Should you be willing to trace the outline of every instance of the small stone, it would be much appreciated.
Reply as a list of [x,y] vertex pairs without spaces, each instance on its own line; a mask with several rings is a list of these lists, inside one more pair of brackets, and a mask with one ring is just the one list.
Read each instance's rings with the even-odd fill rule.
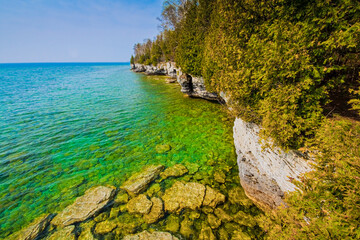
[[168,231],[173,232],[175,233],[179,231],[180,225],[180,218],[178,216],[174,215],[170,215],[166,220],[165,230]]
[[254,227],[256,225],[256,221],[252,216],[245,213],[241,211],[238,211],[234,217],[234,221],[239,224],[242,225],[250,227]]
[[161,144],[157,145],[156,146],[156,152],[160,154],[166,153],[167,152],[171,150],[171,146],[169,144],[159,145]]
[[116,196],[114,200],[114,206],[118,206],[124,204],[126,204],[128,202],[129,198],[127,193],[125,192],[119,192]]
[[214,173],[214,177],[215,181],[216,181],[223,184],[223,182],[224,184],[226,180],[226,176],[224,172],[222,171],[217,171]]
[[251,240],[251,237],[250,237],[245,233],[240,230],[235,230],[233,234],[231,240]]
[[238,204],[242,205],[246,207],[249,207],[254,204],[253,203],[246,195],[244,189],[240,187],[235,187],[228,192],[229,196],[229,201],[233,204]]
[[76,238],[75,233],[74,235],[75,226],[71,225],[64,228],[61,228],[53,233],[50,237],[46,238],[46,240],[75,240]]
[[182,176],[188,172],[188,170],[184,165],[180,164],[177,164],[173,166],[166,169],[165,170],[164,172],[160,173],[161,178],[166,179],[169,177],[178,177]]
[[129,235],[124,237],[123,240],[178,240],[178,238],[174,236],[173,237],[170,233],[164,232],[160,232],[156,231],[152,233],[150,233],[147,231],[143,231],[143,232],[133,235]]
[[180,232],[184,237],[189,238],[194,237],[196,233],[194,229],[193,228],[193,223],[189,218],[185,217],[185,218],[181,223]]
[[150,211],[153,204],[152,201],[149,200],[146,195],[142,194],[130,200],[127,204],[127,208],[130,214],[131,213],[148,214]]
[[207,226],[208,227],[203,227],[199,235],[199,240],[215,240],[217,239],[213,233],[211,228]]
[[78,238],[78,240],[95,240],[95,239],[92,233],[92,229],[95,225],[95,223],[94,221],[91,221],[84,223],[80,225],[81,228],[81,232]]
[[219,208],[216,208],[214,212],[216,216],[224,222],[229,222],[233,220],[233,217],[232,217],[226,213],[223,209]]
[[112,232],[117,226],[118,225],[114,222],[110,221],[107,220],[96,224],[95,230],[94,230],[96,234],[106,234]]
[[157,222],[160,218],[164,216],[163,205],[163,203],[161,199],[154,197],[151,199],[152,205],[151,209],[149,213],[149,214],[144,215],[144,219],[147,224],[151,224]]
[[100,214],[94,218],[94,221],[97,222],[101,222],[105,220],[109,217],[109,212],[104,212]]
[[149,166],[144,169],[139,173],[132,175],[121,187],[121,189],[123,189],[127,191],[131,196],[135,196],[144,191],[151,182],[157,178],[160,173],[164,168],[164,166],[163,165],[160,165],[156,166]]
[[219,192],[215,190],[208,186],[206,186],[206,192],[203,204],[205,206],[209,206],[215,208],[217,205],[225,202],[225,196]]
[[208,222],[211,228],[214,229],[218,228],[221,224],[221,219],[217,218],[215,215],[211,214],[209,214],[208,217]]

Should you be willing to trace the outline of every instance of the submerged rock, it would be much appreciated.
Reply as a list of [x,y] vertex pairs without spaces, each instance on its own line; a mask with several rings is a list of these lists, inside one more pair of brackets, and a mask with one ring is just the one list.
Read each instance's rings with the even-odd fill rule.
[[208,186],[206,186],[206,192],[205,197],[203,203],[204,206],[209,206],[215,208],[217,205],[225,202],[225,196],[219,192],[215,190]]
[[199,240],[215,240],[217,239],[213,232],[212,233],[212,229],[210,227],[206,226],[207,227],[203,227],[199,235]]
[[179,231],[180,225],[180,220],[179,216],[173,215],[169,215],[171,216],[167,217],[166,221],[165,230],[176,233],[177,232]]
[[201,184],[193,182],[183,183],[178,181],[174,183],[172,187],[166,190],[162,198],[163,198],[165,206],[165,210],[171,212],[179,212],[185,208],[189,208],[195,210],[201,206],[203,202],[205,195],[205,186]]
[[229,201],[233,204],[238,204],[242,205],[246,207],[253,205],[253,203],[246,195],[243,189],[244,188],[239,187],[235,187],[228,192],[229,196]]
[[211,214],[208,215],[208,219],[207,219],[209,224],[212,229],[214,229],[218,228],[221,224],[221,219],[217,218],[215,215]]
[[214,213],[220,220],[221,218],[221,221],[225,222],[229,222],[233,220],[233,217],[226,213],[223,209],[219,208],[218,208],[216,209],[215,209]]
[[254,227],[257,223],[253,216],[252,216],[241,211],[239,211],[234,217],[234,221],[239,224],[242,225],[249,227]]
[[223,182],[224,184],[226,180],[226,176],[224,172],[222,171],[216,171],[214,174],[214,180],[218,182],[223,184]]
[[94,215],[104,207],[111,201],[114,196],[116,189],[115,187],[110,187],[101,186],[88,189],[83,196],[77,198],[73,204],[67,207],[51,221],[52,224],[63,227],[74,223],[83,221]]
[[127,208],[130,214],[131,213],[148,214],[153,204],[153,202],[148,199],[146,195],[142,194],[130,200],[127,204]]
[[119,192],[116,196],[114,200],[114,206],[118,206],[122,204],[124,204],[128,202],[128,195],[127,193],[123,191],[124,192]]
[[27,228],[22,230],[14,235],[10,236],[10,239],[25,240],[33,240],[37,238],[47,227],[55,215],[53,214],[46,214],[39,217],[30,224]]
[[159,165],[155,166],[149,166],[139,173],[135,174],[128,179],[120,188],[125,190],[132,196],[138,195],[140,193],[144,190],[145,190],[148,185],[154,180],[158,177],[159,173],[164,169],[164,165]]
[[182,176],[188,172],[188,170],[184,165],[180,164],[177,164],[173,166],[166,169],[165,170],[164,172],[160,173],[161,178],[166,179],[169,177],[178,177]]
[[92,229],[95,225],[95,222],[93,221],[89,221],[91,222],[87,222],[80,225],[81,231],[80,236],[79,234],[78,240],[95,240],[95,239],[92,233]]
[[108,221],[99,222],[101,223],[96,224],[95,230],[94,230],[96,234],[106,234],[112,232],[117,226],[117,224],[115,222],[106,220]]
[[50,237],[46,238],[46,240],[74,240],[76,239],[75,232],[75,226],[71,225],[73,226],[68,226],[64,228],[61,228],[53,233]]
[[169,144],[159,145],[161,144],[157,145],[156,146],[156,152],[160,154],[165,153],[171,150],[171,146]]
[[196,231],[194,229],[194,222],[189,219],[188,217],[184,217],[186,218],[181,222],[180,233],[188,239],[195,236],[196,235]]
[[156,231],[152,233],[150,233],[147,231],[143,231],[143,232],[133,235],[129,235],[124,237],[123,240],[178,240],[178,238],[174,236],[167,232],[158,232]]
[[163,203],[161,199],[154,197],[152,199],[151,197],[152,206],[150,211],[148,214],[144,215],[144,218],[145,222],[149,224],[157,222],[158,220],[164,216]]

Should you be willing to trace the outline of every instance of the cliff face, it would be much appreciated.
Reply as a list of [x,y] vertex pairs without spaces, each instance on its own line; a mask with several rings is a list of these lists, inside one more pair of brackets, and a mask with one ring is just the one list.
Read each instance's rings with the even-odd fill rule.
[[[254,201],[259,207],[266,211],[270,211],[283,204],[284,193],[288,191],[294,191],[297,187],[290,181],[294,179],[298,180],[300,174],[311,170],[309,163],[297,153],[294,151],[285,152],[280,149],[276,149],[264,148],[260,142],[259,133],[260,127],[253,123],[246,122],[239,118],[235,119],[233,131],[234,142],[238,158],[237,160],[239,169],[240,181],[248,197]],[[133,64],[131,69],[135,72],[143,72],[149,75],[167,75],[176,79],[181,86],[181,91],[193,97],[198,97],[210,100],[225,100],[231,110],[231,99],[225,93],[221,93],[219,97],[216,93],[211,93],[206,90],[203,78],[199,77],[194,77],[182,72],[181,69],[176,67],[175,63],[159,63],[157,67],[139,64]]]
[[180,68],[178,68],[174,62],[168,62],[164,63],[160,63],[156,66],[139,64],[132,64],[131,69],[135,72],[140,72],[144,73],[148,75],[167,75],[173,78],[176,78],[177,82],[181,85],[181,92],[185,93],[191,97],[196,97],[203,98],[209,100],[221,100],[221,98],[215,93],[208,92],[205,87],[204,80],[202,77],[195,77],[188,74],[182,72]]
[[263,148],[260,142],[259,134],[260,128],[255,124],[246,122],[237,117],[234,124],[233,133],[234,141],[238,158],[237,160],[239,169],[240,181],[248,197],[264,210],[270,210],[280,206],[283,202],[284,193],[288,191],[294,191],[297,187],[290,181],[294,179],[297,181],[300,174],[311,170],[309,163],[296,152],[294,151],[285,152],[281,149],[277,149]]

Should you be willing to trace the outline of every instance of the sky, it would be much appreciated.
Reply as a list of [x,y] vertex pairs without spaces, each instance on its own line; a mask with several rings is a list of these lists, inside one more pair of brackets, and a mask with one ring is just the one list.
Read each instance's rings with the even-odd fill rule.
[[157,19],[161,14],[163,0],[138,0],[134,1],[116,0],[0,0],[0,63],[50,62],[128,62],[133,51],[134,44],[148,38],[153,39],[159,32],[159,23]]

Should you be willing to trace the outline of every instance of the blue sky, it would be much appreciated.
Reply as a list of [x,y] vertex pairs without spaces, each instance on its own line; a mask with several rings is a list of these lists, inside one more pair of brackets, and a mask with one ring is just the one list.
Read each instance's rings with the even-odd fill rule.
[[133,45],[138,42],[142,42],[145,38],[154,38],[159,31],[158,27],[159,23],[156,18],[160,16],[163,0],[138,0],[134,1],[114,0],[0,0],[0,63],[33,62],[127,62],[133,52]]

